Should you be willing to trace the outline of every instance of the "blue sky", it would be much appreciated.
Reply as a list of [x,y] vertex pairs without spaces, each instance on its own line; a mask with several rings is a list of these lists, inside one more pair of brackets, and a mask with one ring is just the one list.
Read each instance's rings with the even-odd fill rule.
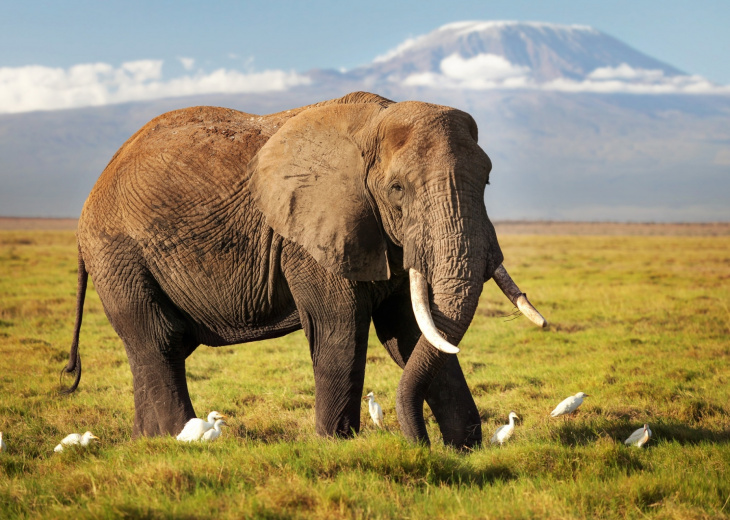
[[[29,88],[47,76],[50,69],[63,69],[63,88],[94,78],[123,74],[144,81],[181,76],[176,92],[193,94],[205,81],[214,82],[213,71],[238,71],[243,74],[279,71],[278,76],[260,75],[252,78],[226,77],[230,84],[264,82],[292,86],[301,80],[287,72],[304,72],[313,68],[352,68],[367,63],[408,39],[431,31],[446,23],[464,20],[515,20],[589,25],[611,35],[649,55],[691,74],[697,74],[719,84],[730,84],[730,60],[726,59],[730,43],[730,1],[715,0],[684,2],[669,0],[556,1],[522,0],[501,1],[451,0],[388,1],[372,0],[366,3],[328,0],[290,1],[147,1],[128,0],[123,2],[87,1],[2,1],[0,21],[0,96],[5,85],[26,73]],[[49,101],[55,83],[49,82],[49,89],[27,101],[27,106],[14,101],[6,88],[6,106],[16,106],[13,111],[49,107],[78,106],[79,97],[94,98],[94,93],[64,90],[66,99]],[[134,99],[135,82],[128,80],[121,88],[126,90],[128,99]],[[95,104],[114,102],[115,98],[100,94]],[[16,81],[15,96],[26,87]],[[71,69],[80,64],[97,64],[93,67]],[[194,86],[188,78],[196,73],[198,79]]]

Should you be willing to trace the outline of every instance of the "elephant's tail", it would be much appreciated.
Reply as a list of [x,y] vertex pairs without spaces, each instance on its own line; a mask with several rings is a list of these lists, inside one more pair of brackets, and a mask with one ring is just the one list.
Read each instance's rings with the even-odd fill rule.
[[88,273],[86,270],[80,247],[78,253],[78,275],[76,302],[76,315],[73,339],[70,351],[68,364],[61,370],[61,380],[65,373],[75,373],[75,379],[71,386],[60,391],[63,394],[69,394],[75,391],[80,383],[81,373],[81,359],[78,351],[80,330],[83,316],[83,309],[88,279]]

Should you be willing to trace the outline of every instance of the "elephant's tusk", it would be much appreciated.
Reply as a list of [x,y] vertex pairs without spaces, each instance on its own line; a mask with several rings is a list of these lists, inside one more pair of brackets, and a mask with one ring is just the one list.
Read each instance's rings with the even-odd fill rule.
[[413,309],[418,326],[426,340],[437,349],[445,353],[454,354],[458,353],[460,349],[450,343],[441,336],[435,325],[431,314],[428,293],[428,285],[423,275],[419,272],[411,268],[409,272],[411,298]]
[[513,304],[527,317],[534,323],[541,327],[547,327],[547,321],[529,302],[525,293],[522,293],[505,269],[501,264],[495,271],[492,276],[497,285]]

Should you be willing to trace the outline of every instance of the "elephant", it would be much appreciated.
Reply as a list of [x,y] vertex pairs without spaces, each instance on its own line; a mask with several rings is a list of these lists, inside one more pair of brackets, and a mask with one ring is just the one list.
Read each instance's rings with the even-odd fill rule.
[[453,108],[415,101],[394,102],[375,94],[357,91],[344,97],[264,116],[219,107],[201,106],[172,111],[154,118],[126,141],[109,162],[87,198],[78,223],[78,284],[74,333],[68,361],[62,372],[76,375],[66,393],[76,390],[82,373],[78,342],[87,280],[91,276],[109,322],[123,342],[133,376],[135,414],[133,436],[176,435],[195,414],[186,383],[185,360],[199,345],[222,346],[279,337],[303,328],[309,347],[314,372],[316,433],[327,437],[347,437],[358,433],[370,323],[393,361],[403,369],[396,393],[396,415],[406,438],[430,445],[424,417],[424,401],[429,404],[446,444],[465,449],[481,445],[481,420],[457,357],[458,344],[473,318],[484,283],[492,277],[512,303],[540,326],[546,322],[506,272],[498,239],[485,207],[484,192],[493,165],[477,142],[477,126],[471,115]]

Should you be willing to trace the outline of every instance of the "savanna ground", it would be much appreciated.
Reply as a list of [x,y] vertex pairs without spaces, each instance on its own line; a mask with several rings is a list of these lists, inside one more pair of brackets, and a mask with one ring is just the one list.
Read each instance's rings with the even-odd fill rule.
[[[508,321],[512,308],[491,281],[486,285],[475,320],[461,344],[460,359],[482,417],[486,441],[513,409],[521,417],[513,438],[502,449],[487,445],[467,454],[442,446],[437,426],[427,410],[432,449],[408,443],[399,432],[393,400],[400,373],[372,334],[369,346],[365,390],[373,390],[385,410],[388,432],[373,429],[363,402],[361,435],[352,440],[325,440],[314,435],[314,385],[306,340],[301,332],[280,339],[223,348],[200,347],[188,360],[188,379],[193,402],[200,416],[214,409],[232,416],[222,438],[209,445],[181,445],[171,438],[131,440],[133,416],[132,382],[123,347],[108,323],[92,285],[87,296],[80,346],[84,370],[79,390],[71,396],[58,397],[59,372],[67,359],[74,319],[76,259],[74,231],[0,230],[0,427],[9,449],[0,455],[0,518],[113,518],[724,518],[730,516],[730,231],[729,225],[670,227],[552,227],[517,223],[498,227],[508,270],[552,325],[542,331],[523,318]],[[53,448],[66,433],[91,430],[102,439],[94,448],[54,454]],[[575,418],[567,420],[548,418],[557,402],[580,390],[590,394]],[[645,449],[626,448],[622,440],[647,421],[655,435]]]

